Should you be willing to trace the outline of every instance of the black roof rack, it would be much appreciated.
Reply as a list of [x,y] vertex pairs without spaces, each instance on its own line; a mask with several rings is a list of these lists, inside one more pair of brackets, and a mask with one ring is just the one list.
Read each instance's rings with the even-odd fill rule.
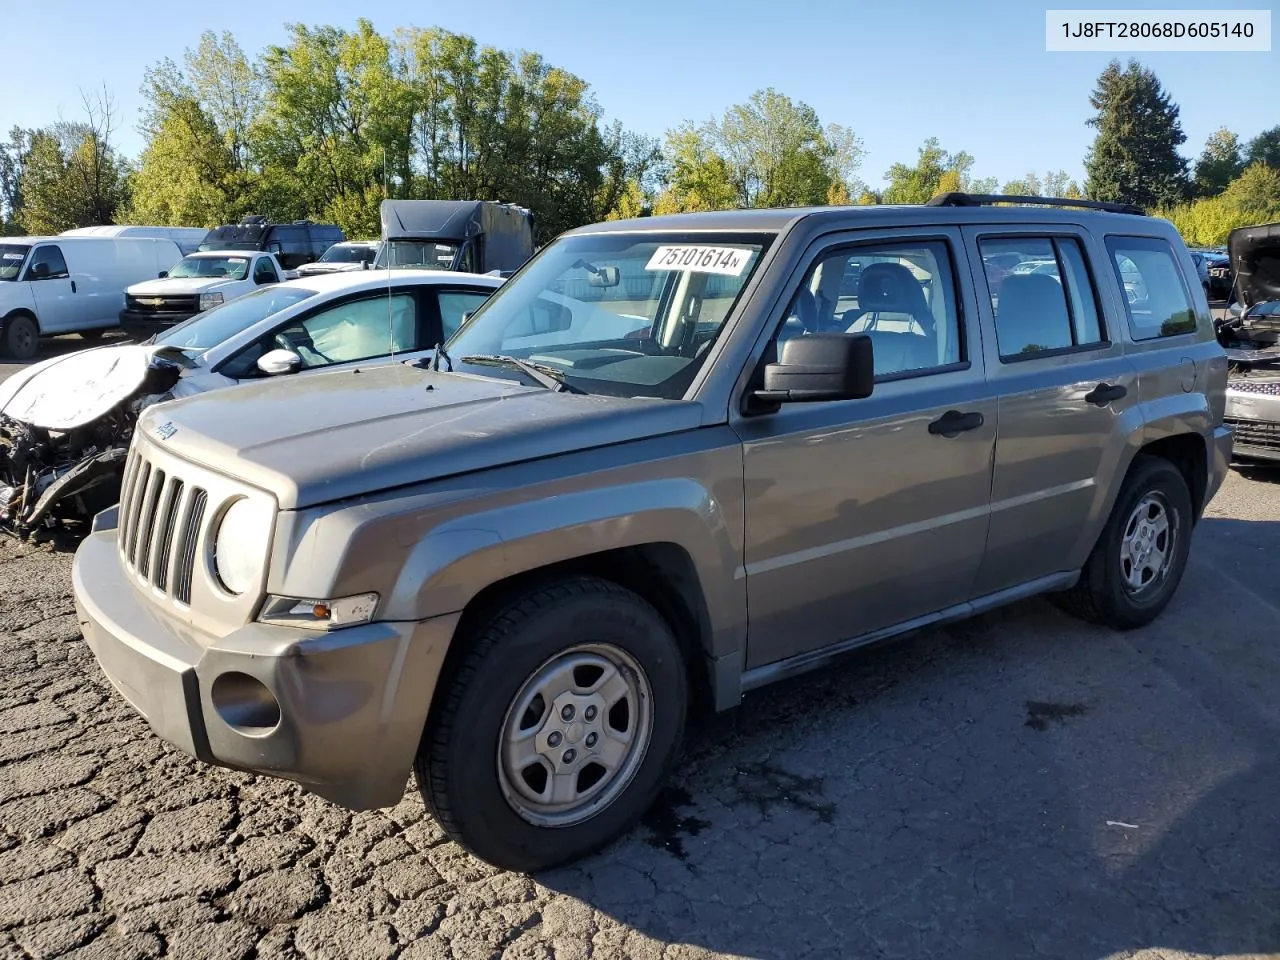
[[1002,203],[1009,204],[1026,204],[1085,208],[1125,214],[1146,215],[1146,210],[1138,205],[1129,203],[1062,198],[1014,195],[972,194],[960,191],[950,191],[936,196],[927,201],[926,206],[948,206],[952,207],[993,205]]

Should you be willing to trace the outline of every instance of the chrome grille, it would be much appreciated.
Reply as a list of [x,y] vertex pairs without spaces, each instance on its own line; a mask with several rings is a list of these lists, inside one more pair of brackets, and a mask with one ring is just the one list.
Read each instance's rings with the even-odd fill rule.
[[119,547],[126,568],[142,582],[184,604],[189,604],[198,543],[208,498],[206,490],[154,465],[136,447],[130,453],[121,488]]
[[1241,445],[1259,447],[1280,450],[1280,423],[1274,423],[1263,421],[1226,418],[1225,422],[1233,428],[1235,442]]
[[1280,396],[1280,379],[1264,379],[1236,378],[1229,381],[1229,388],[1236,391],[1273,396]]

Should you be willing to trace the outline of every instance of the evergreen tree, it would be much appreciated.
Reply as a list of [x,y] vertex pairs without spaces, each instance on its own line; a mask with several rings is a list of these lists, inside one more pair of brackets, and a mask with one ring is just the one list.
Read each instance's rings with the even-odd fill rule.
[[1117,59],[1112,61],[1100,76],[1089,101],[1097,113],[1086,122],[1099,131],[1085,159],[1087,177],[1086,192],[1092,199],[1130,202],[1149,207],[1172,204],[1184,199],[1188,192],[1187,162],[1176,150],[1186,139],[1179,120],[1179,109],[1164,90],[1155,74],[1132,59],[1124,70]]

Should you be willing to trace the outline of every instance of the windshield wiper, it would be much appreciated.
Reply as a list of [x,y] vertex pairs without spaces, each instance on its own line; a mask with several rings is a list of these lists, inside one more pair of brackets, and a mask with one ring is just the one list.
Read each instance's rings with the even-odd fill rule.
[[563,379],[564,374],[556,368],[540,364],[534,364],[509,355],[485,354],[462,356],[461,362],[475,364],[484,364],[510,367],[518,370],[542,386],[554,391],[581,394],[587,392],[570,384]]

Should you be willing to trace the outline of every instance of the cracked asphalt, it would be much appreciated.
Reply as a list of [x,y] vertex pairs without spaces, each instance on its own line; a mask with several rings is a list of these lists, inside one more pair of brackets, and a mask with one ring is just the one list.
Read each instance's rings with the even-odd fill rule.
[[672,785],[642,825],[607,851],[571,867],[531,877],[495,871],[445,841],[410,785],[396,808],[353,816],[286,783],[203,766],[163,744],[110,687],[78,633],[70,591],[70,554],[0,537],[0,958],[441,958],[948,957],[1174,958],[1280,956],[1280,635],[1279,630],[1280,469],[1234,471],[1195,535],[1192,563],[1171,609],[1153,626],[1124,636],[1082,625],[1038,600],[853,655],[836,668],[753,693],[737,711],[698,723]]

